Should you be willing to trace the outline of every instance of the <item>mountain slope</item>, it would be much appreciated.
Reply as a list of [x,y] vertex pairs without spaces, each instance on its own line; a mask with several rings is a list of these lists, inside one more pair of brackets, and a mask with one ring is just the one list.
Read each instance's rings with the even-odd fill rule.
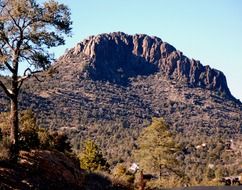
[[21,101],[21,108],[31,107],[37,112],[39,126],[48,127],[53,129],[64,130],[70,135],[75,148],[79,148],[79,142],[84,138],[94,138],[106,150],[105,155],[115,160],[124,159],[130,156],[132,148],[141,129],[149,124],[152,117],[164,117],[174,130],[189,138],[200,135],[221,135],[227,138],[240,134],[242,130],[242,104],[232,96],[227,85],[226,79],[223,73],[208,66],[204,66],[198,61],[188,58],[169,44],[156,37],[138,34],[133,36],[118,32],[93,36],[78,44],[57,60],[53,67],[56,72],[42,83],[37,83],[34,78],[24,85]]

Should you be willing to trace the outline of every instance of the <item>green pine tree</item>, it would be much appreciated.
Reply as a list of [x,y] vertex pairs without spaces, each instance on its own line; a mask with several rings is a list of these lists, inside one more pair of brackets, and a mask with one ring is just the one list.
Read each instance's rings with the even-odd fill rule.
[[108,165],[106,161],[103,157],[102,153],[99,148],[92,140],[89,140],[85,142],[83,150],[80,154],[79,158],[80,160],[80,166],[81,168],[89,171],[102,170],[106,170],[108,166]]
[[138,147],[136,151],[134,156],[135,160],[139,163],[141,169],[142,169],[146,172],[154,173],[158,174],[161,180],[162,175],[166,175],[170,173],[174,174],[181,175],[181,172],[176,168],[179,166],[179,162],[176,158],[179,151],[178,147],[174,140],[173,134],[169,130],[168,126],[163,119],[154,118],[151,125],[144,129],[140,136],[138,140]]

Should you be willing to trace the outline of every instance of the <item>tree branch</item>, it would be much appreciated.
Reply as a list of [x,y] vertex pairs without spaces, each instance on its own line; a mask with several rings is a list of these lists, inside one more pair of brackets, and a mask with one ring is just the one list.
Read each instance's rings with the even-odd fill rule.
[[12,94],[3,83],[0,79],[0,85],[7,96],[11,98],[12,96]]
[[11,46],[11,44],[9,42],[7,37],[5,33],[1,33],[1,41],[2,39],[4,43],[12,50],[14,50],[13,46]]
[[[4,64],[8,69],[12,74],[14,71],[10,64],[9,64],[7,60],[2,60],[2,64]],[[5,55],[6,57],[6,53],[4,52],[4,48],[6,47],[3,47],[7,44],[5,43],[4,42],[0,48],[0,56],[4,57]]]
[[9,70],[9,71],[13,73],[14,71],[12,67],[6,62],[4,64],[6,65]]
[[[9,70],[9,71],[13,73],[13,69],[7,61],[3,61],[5,62],[2,64],[6,65],[6,66]],[[3,56],[4,56],[4,54],[0,48],[0,55]]]
[[11,15],[9,10],[8,9],[8,14],[14,23],[21,32],[21,28],[13,16]]
[[34,71],[33,71],[29,68],[27,68],[24,72],[24,76],[19,78],[18,81],[19,85],[18,86],[18,90],[20,89],[24,81],[31,77],[32,76],[36,78],[36,80],[40,81],[38,82],[43,82],[43,80],[41,80],[34,74],[42,72],[42,70]]

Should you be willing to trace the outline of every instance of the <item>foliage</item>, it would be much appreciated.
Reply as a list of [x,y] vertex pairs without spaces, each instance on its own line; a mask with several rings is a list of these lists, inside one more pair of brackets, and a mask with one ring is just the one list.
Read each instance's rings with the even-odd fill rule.
[[84,147],[79,157],[80,161],[80,166],[81,168],[89,171],[102,170],[106,170],[108,166],[108,165],[105,159],[104,159],[102,154],[99,148],[92,140],[89,140],[85,142]]
[[10,145],[9,138],[2,138],[4,139],[0,140],[0,160],[8,160],[10,157]]
[[169,131],[169,127],[165,123],[163,119],[154,118],[151,125],[145,128],[138,139],[138,147],[136,151],[134,156],[135,160],[139,163],[140,167],[146,172],[151,172],[157,174],[160,178],[165,175],[175,174],[180,175],[178,168],[179,164],[180,164],[176,157],[179,153],[179,149],[177,145],[174,140],[173,134]]
[[[178,186],[176,185],[187,183],[191,185],[207,184],[218,183],[219,178],[232,175],[238,175],[239,164],[241,159],[241,155],[240,151],[230,150],[228,143],[231,139],[226,139],[222,136],[218,136],[214,135],[210,137],[201,135],[193,136],[187,138],[181,133],[179,134],[173,135],[174,141],[178,143],[182,153],[177,154],[177,159],[182,161],[184,164],[177,165],[180,169],[185,172],[188,177],[185,182],[184,180],[172,175],[168,180],[164,175],[161,180],[152,180],[147,182],[147,186],[154,187],[156,185],[167,184],[167,186]],[[110,144],[115,143],[114,138],[123,138],[128,134],[136,136],[137,134],[132,134],[128,127],[122,134],[121,129],[115,126],[104,126],[103,130],[106,130],[107,136],[100,136],[96,135],[95,141],[100,142],[101,147],[107,147],[103,150],[113,152],[117,156],[116,152],[120,151],[120,154],[124,153],[119,149],[125,146],[129,147],[130,153],[132,149],[131,141],[135,143],[133,139],[120,140],[115,150]],[[69,141],[62,137],[59,137],[57,133],[50,133],[47,129],[41,128],[37,128],[38,137],[40,143],[38,148],[52,150],[62,146],[63,140],[53,140],[56,139],[64,139],[65,143],[69,144]],[[111,162],[114,169],[112,171],[113,179],[115,182],[128,185],[128,184],[132,183],[133,176],[127,174],[125,164],[117,164],[116,166]],[[3,140],[5,139],[4,145],[1,144],[1,153],[2,157],[8,158],[9,154],[9,137],[7,141],[5,134],[9,134],[9,127],[7,119],[9,114],[5,113],[0,113],[0,126],[2,126]],[[31,110],[20,112],[20,121],[29,120],[29,122],[24,121],[23,127],[29,123],[31,127],[29,128],[34,128],[32,124],[36,120],[26,116],[26,113],[31,113]],[[214,165],[214,168],[209,168],[210,163]],[[95,130],[99,127],[96,126],[91,129]],[[69,136],[68,131],[64,133],[64,134]],[[237,139],[242,139],[238,135]],[[198,146],[203,144],[207,144],[204,146]],[[128,162],[127,158],[124,162]],[[63,133],[58,133],[62,136]],[[21,117],[25,118],[27,119],[21,119]],[[139,142],[140,138],[136,141]],[[104,157],[106,158],[106,153]],[[234,140],[235,144],[236,140]],[[64,150],[65,154],[66,150]]]
[[[79,150],[80,143],[91,137],[95,137],[95,142],[99,145],[102,150],[103,155],[107,158],[109,163],[115,165],[120,162],[128,160],[135,147],[135,141],[139,135],[140,131],[151,123],[151,116],[164,117],[172,130],[182,135],[183,139],[189,140],[190,144],[196,143],[196,139],[200,139],[199,135],[206,136],[213,136],[217,134],[222,134],[224,139],[233,138],[236,132],[235,128],[239,129],[240,125],[240,111],[238,106],[231,102],[218,96],[209,94],[212,91],[198,91],[190,88],[185,91],[185,101],[180,101],[179,97],[171,101],[168,97],[170,89],[163,80],[160,75],[156,75],[159,80],[154,82],[154,77],[142,78],[132,83],[126,88],[118,86],[114,86],[109,83],[97,80],[82,79],[78,81],[77,77],[82,74],[71,64],[73,59],[78,63],[79,57],[71,59],[66,58],[65,67],[58,67],[58,73],[55,73],[54,77],[38,84],[33,78],[23,85],[24,91],[21,101],[23,102],[22,107],[32,107],[34,112],[38,113],[38,121],[39,127],[61,129],[65,127],[74,149]],[[89,100],[83,95],[83,91],[89,94],[93,94],[98,98]],[[52,95],[47,98],[42,97],[43,92]],[[210,116],[201,119],[204,112]],[[8,102],[0,99],[0,103],[4,105]],[[194,104],[195,101],[200,102],[203,106]],[[81,102],[76,104],[72,102]],[[74,74],[69,75],[69,72]],[[176,90],[179,87],[175,86]]]
[[72,151],[72,147],[70,143],[69,139],[67,135],[61,132],[50,132],[46,129],[42,128],[39,128],[37,134],[38,132],[38,138],[40,142],[39,148],[42,149],[48,149],[52,150],[54,149],[64,153],[71,153]]
[[9,136],[10,132],[9,121],[9,113],[7,112],[3,112],[1,113],[0,114],[0,126],[1,132],[3,137],[8,136]]
[[70,143],[66,134],[62,133],[61,133],[56,132],[52,133],[50,137],[52,143],[51,147],[61,152],[66,152],[64,151],[71,152],[71,147]]
[[[20,149],[25,150],[27,150],[40,147],[39,146],[39,142],[38,133],[39,128],[37,127],[36,118],[31,109],[30,109],[20,112],[20,124],[19,139],[19,143]],[[0,118],[1,123],[0,124],[0,128],[3,132],[3,138],[7,138],[9,142],[10,125],[9,127],[9,113],[7,112],[5,113],[1,113]]]
[[[201,135],[197,136],[190,137],[190,139],[186,139],[181,135],[176,135],[180,139],[176,139],[182,144],[182,151],[184,155],[183,159],[185,164],[182,166],[182,170],[189,176],[191,185],[206,184],[215,184],[223,177],[237,175],[239,174],[239,168],[240,168],[239,164],[241,161],[241,155],[239,147],[235,148],[236,149],[231,149],[230,144],[230,140],[224,138],[220,136],[214,135],[210,137]],[[234,139],[234,142],[239,144],[241,137],[239,136]]]
[[[7,78],[9,82],[5,83],[0,79],[0,86],[10,100],[10,132],[11,154],[11,159],[16,162],[19,151],[19,135],[18,100],[21,87],[24,81],[39,72],[48,69],[53,59],[53,57],[47,49],[65,44],[64,38],[63,34],[69,35],[71,30],[70,12],[67,6],[60,4],[54,0],[51,0],[43,3],[39,3],[34,0],[2,0],[0,3],[0,69],[9,72],[11,76]],[[19,76],[19,70],[20,64],[25,70],[23,76]],[[25,134],[25,138],[29,135]],[[9,88],[9,83],[11,84]]]
[[115,177],[120,177],[126,174],[127,170],[125,166],[123,166],[125,165],[120,163],[116,165],[112,171],[112,175]]
[[[19,142],[20,150],[41,149],[55,149],[61,152],[71,152],[71,146],[69,141],[67,135],[63,133],[54,132],[50,133],[47,129],[37,127],[36,118],[32,110],[28,109],[21,112],[20,113],[20,125]],[[3,138],[7,138],[9,142],[9,138],[8,135],[10,131],[8,120],[9,113],[1,113],[0,116],[0,122],[1,120],[0,127],[1,131],[4,131],[3,136]]]
[[37,131],[39,140],[40,143],[39,146],[40,149],[50,149],[52,146],[52,138],[49,132],[47,132],[49,131],[43,128],[39,128],[38,133]]
[[46,48],[55,47],[64,44],[63,34],[70,34],[71,29],[70,12],[66,6],[53,0],[45,2],[41,4],[38,3],[34,0],[2,0],[0,8],[0,23],[1,27],[0,31],[1,59],[1,65],[3,69],[7,69],[11,72],[15,71],[14,64],[15,60],[19,63],[25,61],[36,68],[39,69],[46,69],[50,63],[50,59],[51,57]]
[[118,164],[113,168],[112,172],[113,180],[118,182],[126,186],[131,186],[134,182],[134,178],[135,178],[134,174],[132,174],[127,171],[127,167],[124,164],[120,163]]
[[39,147],[40,143],[38,135],[38,130],[39,130],[36,123],[36,118],[33,113],[31,109],[27,109],[29,110],[22,111],[20,114],[20,130],[19,141],[20,149],[24,150],[35,149]]

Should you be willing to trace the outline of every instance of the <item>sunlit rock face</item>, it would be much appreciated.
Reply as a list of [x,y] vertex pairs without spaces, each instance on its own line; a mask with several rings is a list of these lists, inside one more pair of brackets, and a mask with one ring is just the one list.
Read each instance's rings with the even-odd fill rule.
[[99,80],[106,80],[115,83],[126,85],[129,83],[129,78],[139,75],[150,75],[159,72],[175,81],[184,81],[190,86],[206,88],[206,89],[217,90],[229,97],[231,94],[228,88],[225,76],[222,72],[211,68],[208,66],[203,66],[200,62],[193,59],[190,59],[183,55],[183,53],[177,50],[171,45],[163,41],[159,38],[142,34],[130,35],[120,32],[114,32],[116,33],[102,34],[95,36],[91,36],[87,39],[76,45],[77,46],[67,53],[71,57],[85,54],[84,55],[91,60],[88,66],[88,75],[94,79]]

